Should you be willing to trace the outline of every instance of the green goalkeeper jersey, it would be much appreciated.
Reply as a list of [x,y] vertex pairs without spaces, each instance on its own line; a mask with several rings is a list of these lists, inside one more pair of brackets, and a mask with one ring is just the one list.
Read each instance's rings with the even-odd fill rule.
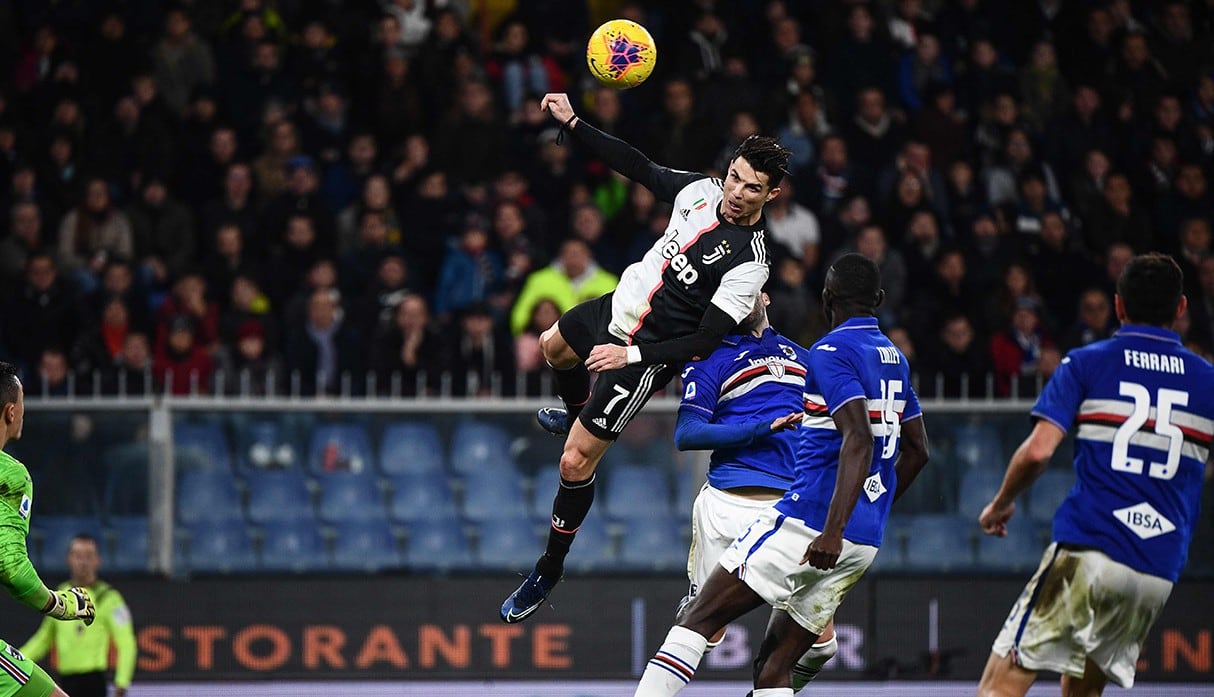
[[6,452],[0,451],[0,583],[15,599],[40,612],[47,606],[50,599],[50,591],[41,580],[29,559],[26,542],[28,534],[33,501],[33,484],[26,467]]

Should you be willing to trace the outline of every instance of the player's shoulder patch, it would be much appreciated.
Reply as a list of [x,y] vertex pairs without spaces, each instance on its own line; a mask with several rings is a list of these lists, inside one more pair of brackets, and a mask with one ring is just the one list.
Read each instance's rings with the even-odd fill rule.
[[23,494],[18,509],[18,513],[20,517],[27,520],[29,519],[32,507],[32,501],[28,495]]
[[131,614],[127,605],[124,603],[115,607],[111,614],[111,619],[114,624],[119,625],[126,625],[131,623],[132,619]]

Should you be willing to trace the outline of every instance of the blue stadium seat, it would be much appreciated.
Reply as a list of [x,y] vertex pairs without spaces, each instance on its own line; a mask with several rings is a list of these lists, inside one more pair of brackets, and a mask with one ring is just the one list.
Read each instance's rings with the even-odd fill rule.
[[907,521],[906,555],[905,564],[907,568],[928,571],[946,571],[971,568],[974,564],[973,539],[977,526],[976,520],[948,514],[924,514],[909,517]]
[[540,467],[531,478],[531,499],[529,507],[532,517],[549,520],[551,515],[553,500],[560,482],[559,466],[554,464]]
[[992,499],[999,490],[1004,476],[1002,471],[990,469],[971,469],[962,473],[958,496],[957,512],[966,519],[968,525],[975,525],[978,517],[983,509]]
[[323,570],[328,568],[329,560],[315,520],[310,518],[301,518],[292,520],[280,520],[264,525],[259,568],[268,571],[283,571],[302,572]]
[[511,437],[504,428],[491,424],[473,421],[464,421],[457,426],[451,438],[450,461],[452,469],[460,475],[514,464],[511,454]]
[[457,522],[447,521],[427,521],[417,521],[409,526],[405,563],[408,568],[417,570],[446,571],[468,569],[474,567],[474,561],[469,543],[461,525]]
[[472,521],[480,521],[504,518],[522,518],[527,516],[525,495],[522,486],[523,477],[509,462],[498,462],[495,466],[467,474],[464,480],[463,515]]
[[179,473],[175,489],[177,520],[187,524],[203,521],[216,521],[243,518],[235,477],[226,471],[188,470]]
[[954,430],[954,459],[963,466],[971,468],[982,468],[1002,471],[1007,462],[1007,458],[1003,450],[999,432],[995,427],[987,424],[978,423],[961,425]]
[[299,441],[291,429],[284,425],[279,418],[255,418],[237,422],[237,464],[243,469],[292,469],[302,467],[302,457]]
[[704,483],[704,479],[698,473],[691,471],[678,471],[675,476],[675,491],[674,508],[677,515],[682,518],[689,519],[692,514],[694,503]]
[[1041,562],[1043,551],[1047,543],[1043,536],[1043,529],[1040,523],[1021,516],[1015,516],[1008,524],[1008,535],[1002,538],[982,534],[978,534],[977,562],[983,570],[991,571],[1024,573],[1035,569]]
[[242,519],[198,522],[185,529],[188,545],[188,554],[184,555],[183,566],[191,572],[216,573],[246,572],[255,570],[257,562],[250,530]]
[[[616,570],[618,560],[605,517],[593,509],[578,530],[571,554],[566,560],[566,569],[577,572],[612,571]],[[546,516],[542,519],[543,539],[546,539],[550,518]],[[537,547],[536,553],[542,549]]]
[[109,515],[146,515],[148,511],[148,483],[149,451],[145,444],[130,444],[107,448],[104,452],[103,459],[107,466],[107,473],[104,498],[104,510]]
[[542,550],[534,525],[530,519],[521,516],[513,518],[502,518],[480,522],[478,529],[477,561],[482,568],[494,570],[530,571]]
[[891,514],[888,518],[882,539],[882,543],[874,560],[867,573],[897,572],[903,570],[906,566],[906,541],[909,522],[914,516]]
[[1029,491],[1029,514],[1035,521],[1052,521],[1057,510],[1070,492],[1076,481],[1076,477],[1073,468],[1066,468],[1048,469],[1038,478]]
[[327,522],[333,522],[349,520],[381,520],[386,518],[382,496],[375,478],[368,473],[364,474],[343,473],[339,472],[320,476],[318,480],[320,492],[317,510],[321,519]]
[[625,530],[620,542],[619,564],[622,568],[643,571],[672,571],[686,568],[688,556],[688,546],[683,537],[680,522],[672,518],[651,517],[646,519],[629,520],[625,525]]
[[113,536],[112,554],[105,560],[105,569],[116,572],[146,572],[148,567],[149,530],[147,518],[142,516],[111,517],[108,522]]
[[444,466],[443,453],[437,430],[432,424],[420,422],[399,422],[388,425],[385,429],[380,443],[379,460],[381,471],[388,475],[423,473],[430,474],[442,472]]
[[368,473],[373,472],[372,451],[367,431],[363,425],[356,423],[338,423],[318,424],[312,432],[310,443],[308,460],[310,470],[315,473],[339,472]]
[[373,572],[378,570],[399,568],[403,563],[397,541],[386,521],[380,520],[369,520],[365,521],[344,521],[335,525],[335,536],[333,560],[334,568],[340,569]]
[[614,519],[661,518],[667,517],[672,513],[670,488],[666,471],[650,466],[634,466],[618,467],[607,474],[604,496],[605,512]]
[[[216,422],[192,422],[178,420],[173,426],[173,444],[176,456],[181,460],[206,469],[217,469],[226,471],[231,469],[231,450],[222,425]],[[184,462],[177,462],[178,469],[182,468]]]
[[247,511],[249,520],[255,523],[266,523],[272,521],[314,517],[312,498],[305,475],[298,468],[289,470],[253,470],[246,472],[244,477],[248,493]]
[[452,520],[458,517],[453,493],[445,475],[441,473],[435,474],[402,474],[391,479],[392,493],[389,505],[390,516],[393,520],[408,522],[426,519],[435,519]]
[[40,538],[39,553],[35,558],[36,568],[43,573],[54,574],[62,574],[68,571],[66,559],[70,541],[76,535],[82,533],[90,535],[96,539],[100,552],[104,553],[105,549],[101,523],[98,518],[89,516],[36,516],[32,517],[32,526],[37,532],[36,537]]

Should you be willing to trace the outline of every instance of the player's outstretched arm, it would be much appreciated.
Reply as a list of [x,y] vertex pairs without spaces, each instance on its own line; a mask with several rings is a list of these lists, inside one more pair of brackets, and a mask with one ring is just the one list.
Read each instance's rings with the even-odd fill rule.
[[41,580],[29,559],[22,529],[10,526],[0,526],[0,583],[15,599],[29,607],[56,619],[65,620],[81,619],[87,625],[92,623],[95,613],[91,599],[84,588],[74,588],[63,591],[51,591]]
[[587,369],[597,372],[620,369],[628,365],[639,363],[645,365],[661,364],[676,365],[701,358],[710,354],[727,334],[734,330],[739,322],[724,311],[710,304],[703,317],[697,330],[690,334],[660,342],[628,346],[609,344],[598,345],[593,348],[586,362]]
[[927,436],[923,418],[920,416],[909,420],[902,422],[898,457],[895,463],[895,468],[897,483],[894,499],[895,503],[913,482],[928,461],[930,456]]
[[832,417],[843,439],[840,451],[836,483],[821,534],[810,543],[801,561],[820,569],[830,569],[834,567],[842,551],[843,533],[861,492],[862,486],[871,465],[874,443],[871,424],[865,400],[860,397],[844,403],[833,412]]
[[985,534],[1002,537],[1007,535],[1007,523],[1015,513],[1015,501],[1040,475],[1065,435],[1064,431],[1051,421],[1038,418],[1033,430],[1013,454],[1000,489],[979,515],[979,522]]
[[548,93],[541,100],[541,109],[546,110],[578,139],[613,169],[627,177],[642,184],[652,191],[657,199],[671,203],[680,190],[692,182],[704,178],[703,174],[670,169],[656,164],[631,145],[584,122],[576,114],[566,93]]
[[744,447],[776,433],[797,428],[803,417],[802,412],[794,412],[771,421],[761,420],[740,424],[715,424],[710,422],[707,414],[691,409],[680,409],[674,436],[676,448],[681,451]]

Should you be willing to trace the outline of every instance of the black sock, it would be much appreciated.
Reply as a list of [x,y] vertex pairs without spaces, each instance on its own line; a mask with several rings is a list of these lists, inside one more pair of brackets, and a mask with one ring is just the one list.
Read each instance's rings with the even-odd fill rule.
[[553,368],[556,381],[556,388],[558,396],[562,399],[569,415],[570,425],[576,419],[589,399],[590,391],[590,378],[588,370],[583,363],[579,363],[568,369],[561,369]]
[[537,563],[536,569],[542,575],[554,575],[559,574],[577,531],[585,519],[592,505],[594,497],[595,476],[583,481],[571,482],[562,478],[553,506],[552,522],[545,553]]

